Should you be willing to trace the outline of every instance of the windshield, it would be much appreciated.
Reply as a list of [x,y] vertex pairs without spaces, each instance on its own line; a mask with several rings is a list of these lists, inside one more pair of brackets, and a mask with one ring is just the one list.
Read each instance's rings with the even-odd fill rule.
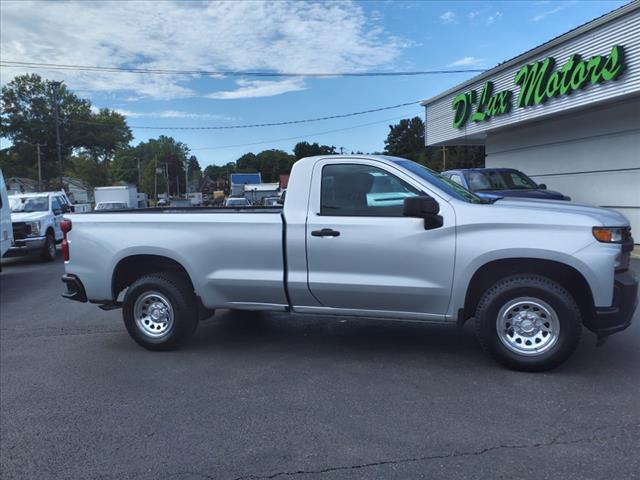
[[469,187],[473,191],[501,190],[522,189],[537,189],[538,187],[534,182],[525,175],[517,171],[471,171],[465,172]]
[[15,197],[9,198],[12,213],[13,212],[44,212],[48,211],[49,205],[48,197],[43,196],[41,197]]
[[445,177],[430,169],[410,160],[394,160],[396,164],[410,171],[434,186],[455,198],[470,203],[485,203],[487,202],[455,182]]

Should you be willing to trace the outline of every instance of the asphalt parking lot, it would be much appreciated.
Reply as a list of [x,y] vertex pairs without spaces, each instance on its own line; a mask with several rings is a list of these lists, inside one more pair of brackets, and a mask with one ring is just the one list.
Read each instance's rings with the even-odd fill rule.
[[[338,321],[321,318],[221,311],[201,325],[188,349],[158,354],[143,350],[128,338],[118,310],[104,313],[95,306],[61,299],[63,261],[59,258],[49,265],[26,259],[3,260],[0,304],[0,476],[4,479],[286,479],[528,478],[601,479],[640,478],[640,319],[637,311],[633,326],[597,348],[594,337],[586,332],[577,353],[562,367],[545,375],[505,371],[481,352],[470,328],[460,330],[390,322]],[[640,274],[640,261],[634,259],[633,269]]]

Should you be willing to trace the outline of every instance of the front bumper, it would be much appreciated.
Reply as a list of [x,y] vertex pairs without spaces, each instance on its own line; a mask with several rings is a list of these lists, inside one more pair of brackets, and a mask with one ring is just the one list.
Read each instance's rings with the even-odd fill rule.
[[67,292],[63,293],[62,296],[68,299],[83,302],[87,302],[87,296],[83,285],[79,278],[76,275],[70,274],[63,275],[61,280],[65,284],[67,288]]
[[7,252],[5,256],[9,257],[14,256],[28,255],[29,254],[42,249],[44,246],[46,241],[46,237],[31,237],[33,238],[28,238],[16,240],[14,242]]
[[623,272],[615,274],[614,292],[612,306],[608,307],[596,307],[595,316],[593,324],[588,326],[600,339],[623,330],[630,326],[635,311],[638,305],[638,280],[628,272]]

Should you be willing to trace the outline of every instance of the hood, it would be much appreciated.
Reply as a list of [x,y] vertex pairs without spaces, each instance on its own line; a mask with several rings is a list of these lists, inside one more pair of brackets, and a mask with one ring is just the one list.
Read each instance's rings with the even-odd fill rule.
[[[629,226],[629,221],[625,216],[618,212],[611,209],[593,206],[588,204],[558,200],[535,200],[523,198],[512,197],[497,200],[494,205],[505,208],[514,209],[545,211],[552,215],[566,215],[581,216],[587,221],[584,223],[590,223],[594,226]],[[523,211],[521,215],[527,215]]]
[[11,218],[12,222],[26,222],[41,221],[49,216],[49,212],[11,212]]
[[487,195],[495,198],[495,196],[506,197],[520,197],[541,199],[562,200],[569,200],[569,197],[565,197],[562,193],[556,191],[539,189],[514,189],[508,190],[483,190],[480,192],[473,192],[480,196]]

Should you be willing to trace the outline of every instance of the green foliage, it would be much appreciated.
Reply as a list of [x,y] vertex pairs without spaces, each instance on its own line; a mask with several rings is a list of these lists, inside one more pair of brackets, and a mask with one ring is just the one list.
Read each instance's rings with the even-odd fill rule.
[[385,142],[385,154],[396,156],[413,160],[437,171],[448,169],[483,167],[485,154],[484,146],[468,145],[440,147],[425,147],[425,131],[424,124],[420,117],[415,117],[411,119],[403,119],[398,124],[389,126],[390,131]]
[[296,144],[293,150],[294,152],[295,159],[298,160],[302,158],[314,156],[318,155],[337,154],[335,146],[320,145],[317,143],[310,144],[305,141]]
[[208,165],[204,171],[204,175],[208,177],[213,180],[228,180],[228,175],[237,171],[236,162],[230,162],[222,166],[216,165]]
[[[54,106],[54,83],[35,74],[30,74],[16,77],[2,88],[0,99],[1,111],[0,136],[12,140],[11,155],[19,160],[11,171],[5,172],[6,176],[28,173],[30,178],[37,178],[37,165],[36,144],[41,144],[41,159],[42,175],[45,185],[59,174],[56,144]],[[123,116],[107,109],[103,109],[96,113],[92,113],[90,101],[77,97],[62,84],[58,87],[59,125],[63,160],[65,171],[76,166],[66,164],[74,151],[82,151],[96,162],[108,162],[116,150],[125,146],[133,138]]]
[[71,156],[67,164],[65,175],[82,180],[85,184],[91,188],[108,184],[109,173],[106,165],[102,163],[99,163],[85,153],[79,155]]
[[416,161],[424,160],[425,149],[424,128],[424,124],[420,117],[415,117],[411,119],[403,119],[396,125],[389,125],[390,130],[385,143],[385,154],[402,157]]

